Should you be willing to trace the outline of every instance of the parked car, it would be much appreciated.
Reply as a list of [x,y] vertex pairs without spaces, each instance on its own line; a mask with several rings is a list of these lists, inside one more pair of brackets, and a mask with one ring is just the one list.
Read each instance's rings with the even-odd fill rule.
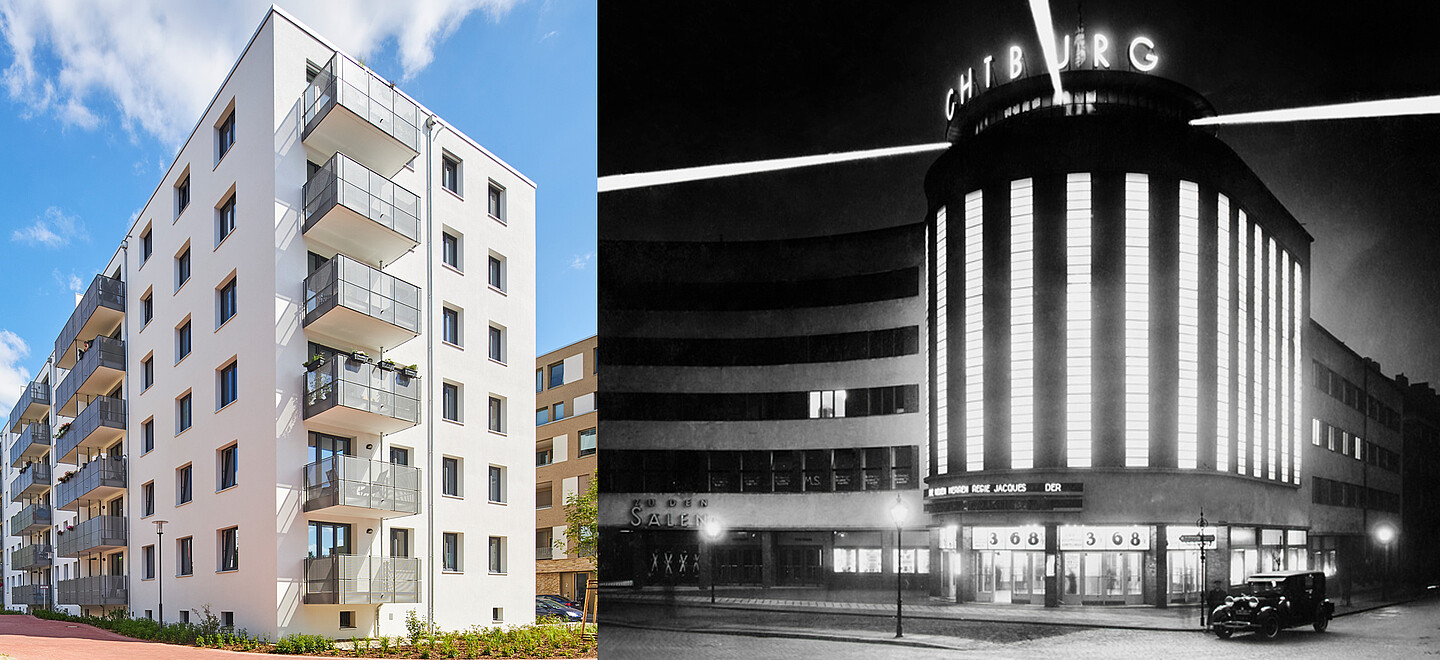
[[1249,577],[1240,593],[1226,596],[1224,603],[1214,609],[1211,619],[1211,630],[1221,639],[1229,638],[1234,632],[1255,631],[1267,638],[1275,638],[1282,628],[1310,625],[1318,632],[1324,632],[1334,614],[1334,605],[1326,596],[1326,575],[1319,571],[1276,571],[1256,574]]
[[565,606],[583,610],[582,604],[557,594],[541,594],[536,596],[536,598],[543,599]]
[[566,622],[578,622],[582,620],[583,614],[581,610],[553,602],[537,596],[535,600],[535,615],[537,619],[541,617],[556,617]]

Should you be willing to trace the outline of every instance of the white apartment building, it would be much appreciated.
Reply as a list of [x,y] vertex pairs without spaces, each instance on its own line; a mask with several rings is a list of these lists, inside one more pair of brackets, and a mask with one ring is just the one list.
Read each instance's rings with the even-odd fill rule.
[[337,637],[403,634],[409,609],[448,629],[532,621],[535,556],[530,372],[535,351],[535,183],[280,9],[271,8],[112,258],[78,303],[45,369],[17,403],[6,428],[6,603],[100,613],[117,608],[174,622],[208,606],[224,623],[275,636],[301,631]]

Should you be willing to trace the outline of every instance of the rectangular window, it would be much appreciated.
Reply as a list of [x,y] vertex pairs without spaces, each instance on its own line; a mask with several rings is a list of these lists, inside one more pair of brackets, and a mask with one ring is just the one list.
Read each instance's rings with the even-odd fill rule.
[[390,557],[411,557],[410,540],[410,530],[402,528],[391,528],[390,533]]
[[142,326],[149,323],[153,318],[154,314],[153,299],[153,294],[148,292],[141,298],[142,308]]
[[976,471],[985,469],[983,449],[984,374],[983,349],[984,328],[983,301],[983,197],[981,191],[973,191],[965,196],[963,293],[964,297],[964,403],[966,471]]
[[460,391],[457,385],[445,382],[442,386],[442,417],[447,420],[454,421],[460,421]]
[[[182,610],[179,612],[180,622],[188,624],[190,621],[190,611],[186,610]],[[187,572],[181,575],[187,575],[191,574]]]
[[1031,469],[1034,458],[1035,339],[1034,312],[1035,264],[1032,179],[1012,181],[1010,193],[1011,239],[1011,437],[1011,468],[1016,469]]
[[505,362],[503,348],[503,340],[504,334],[502,329],[494,326],[489,326],[489,338],[488,355],[490,359],[501,363]]
[[179,216],[188,206],[190,202],[190,177],[187,175],[176,184],[176,215]]
[[445,189],[458,195],[461,194],[460,185],[460,161],[445,154],[442,158],[442,185]]
[[504,204],[504,190],[492,182],[488,189],[488,211],[490,216],[502,222],[506,220]]
[[177,469],[176,479],[177,485],[177,505],[188,503],[192,500],[192,465],[187,465]]
[[355,620],[355,611],[351,610],[339,611],[339,627],[342,629],[352,629],[356,627]]
[[186,430],[192,425],[192,417],[191,394],[187,393],[177,400],[177,434]]
[[191,273],[191,261],[189,248],[188,247],[176,257],[176,289],[177,291],[189,280]]
[[442,262],[457,269],[461,269],[460,248],[460,238],[447,232],[442,232]]
[[192,342],[191,323],[188,319],[184,324],[177,329],[177,363],[190,354],[192,347]]
[[489,466],[489,490],[488,494],[490,502],[498,503],[502,503],[506,502],[504,484],[504,472],[503,468],[495,466]]
[[1249,268],[1248,229],[1245,211],[1238,209],[1235,236],[1237,248],[1236,287],[1236,367],[1235,380],[1237,384],[1236,403],[1236,423],[1234,429],[1237,444],[1234,456],[1236,473],[1244,475],[1247,471],[1248,459],[1248,413],[1250,380],[1248,339],[1250,322],[1248,313],[1249,305]]
[[595,428],[580,430],[579,437],[579,456],[583,457],[595,454],[597,446],[597,437]]
[[936,262],[935,279],[938,289],[935,299],[934,363],[936,370],[933,384],[935,407],[936,456],[934,469],[937,474],[948,474],[949,452],[949,400],[948,383],[949,379],[948,304],[948,209],[942,206],[938,209],[936,217],[936,230],[934,235]]
[[218,384],[219,396],[219,408],[222,408],[235,401],[238,396],[238,363],[232,363],[222,368],[219,372]]
[[548,370],[549,375],[547,388],[553,388],[564,384],[564,362],[549,365]]
[[234,628],[234,611],[222,611],[220,619],[222,628]]
[[232,110],[217,128],[218,150],[217,162],[225,156],[233,145],[236,138],[235,116]]
[[155,443],[154,422],[153,418],[145,421],[142,425],[142,454],[153,450]]
[[219,531],[219,552],[218,571],[231,571],[238,570],[238,528],[234,527]]
[[409,449],[398,447],[391,447],[389,451],[390,463],[397,465],[409,465]]
[[544,369],[536,369],[536,392],[538,393],[543,391],[544,387]]
[[557,421],[566,417],[565,406],[565,402],[559,402],[554,405],[554,419]]
[[1199,294],[1200,260],[1199,188],[1194,182],[1180,181],[1179,186],[1179,272],[1178,283],[1179,317],[1178,450],[1178,466],[1183,469],[1195,469],[1198,463],[1199,445],[1199,341],[1200,305]]
[[[185,537],[177,539],[177,552],[176,556],[177,566],[177,575],[182,576],[193,575],[193,559],[192,552],[193,546],[193,537]],[[182,614],[186,613],[182,609]]]
[[[1292,411],[1295,433],[1299,435],[1302,422],[1303,398],[1303,366],[1301,361],[1303,336],[1302,326],[1303,288],[1303,276],[1300,263],[1296,260],[1292,265],[1292,280],[1294,289],[1291,306],[1292,322],[1291,328],[1292,334],[1292,382],[1293,396]],[[1297,439],[1294,450],[1294,469],[1292,475],[1292,483],[1299,485],[1300,481],[1303,451]]]
[[142,386],[142,390],[147,389],[153,385],[154,379],[153,356],[148,356],[142,360],[142,372],[141,376]]
[[551,446],[551,441],[545,441],[543,447],[537,448],[536,455],[536,467],[542,467],[552,464],[554,457],[553,446]]
[[1216,273],[1217,278],[1216,323],[1216,424],[1215,469],[1221,472],[1229,471],[1229,436],[1231,407],[1230,400],[1231,371],[1230,358],[1230,296],[1233,285],[1233,274],[1230,267],[1231,240],[1228,197],[1218,194],[1216,221],[1217,251]]
[[216,230],[216,245],[222,242],[236,229],[236,195],[231,195],[217,210],[216,221],[217,225]]
[[155,511],[155,494],[154,481],[142,484],[142,517],[153,515]]
[[237,314],[237,297],[236,280],[232,279],[219,289],[218,294],[218,325],[222,325]]
[[1125,349],[1124,359],[1125,393],[1125,467],[1146,467],[1149,463],[1149,346],[1150,308],[1149,281],[1150,221],[1148,175],[1141,173],[1127,173],[1125,177],[1124,323]]
[[488,425],[489,430],[498,433],[504,433],[504,421],[503,416],[504,412],[502,400],[492,396],[488,402],[488,410],[489,414]]
[[507,567],[504,554],[505,546],[505,541],[504,537],[495,537],[489,537],[489,572],[498,574],[505,573]]
[[537,409],[536,414],[536,425],[538,426],[546,424],[550,422],[550,409],[548,407]]
[[488,285],[498,290],[504,291],[504,272],[502,260],[492,255],[488,257]]
[[450,457],[442,457],[442,494],[459,497],[461,495],[460,490],[460,463],[459,459]]
[[233,444],[218,451],[219,475],[218,490],[223,490],[235,486],[237,482],[238,469],[237,458],[238,446]]
[[153,254],[153,233],[147,228],[141,235],[141,242],[142,264],[148,260]]
[[1067,282],[1066,305],[1066,467],[1090,467],[1092,463],[1092,263],[1092,201],[1091,178],[1087,172],[1067,175],[1066,208],[1066,278]]
[[536,509],[548,509],[553,507],[553,485],[550,481],[536,486]]
[[461,335],[460,328],[460,311],[445,306],[442,310],[442,340],[448,343],[458,346],[462,345],[460,339]]
[[142,547],[143,566],[142,571],[142,579],[155,579],[155,545],[147,545]]
[[456,533],[447,532],[442,534],[442,554],[443,570],[449,572],[457,572],[461,570],[460,555],[460,535]]

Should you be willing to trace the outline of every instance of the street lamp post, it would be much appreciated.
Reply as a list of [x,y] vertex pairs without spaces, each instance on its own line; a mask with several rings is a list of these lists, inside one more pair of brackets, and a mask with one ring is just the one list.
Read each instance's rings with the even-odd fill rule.
[[159,622],[162,627],[164,626],[163,606],[163,527],[169,521],[163,520],[155,520],[157,539],[157,563],[155,568],[156,572],[158,599],[158,606]]
[[1385,552],[1385,557],[1382,572],[1381,596],[1382,600],[1388,600],[1388,588],[1390,580],[1390,547],[1395,538],[1396,533],[1393,527],[1388,524],[1381,524],[1375,531],[1376,538],[1383,545]]
[[898,494],[895,503],[890,510],[891,517],[895,524],[897,532],[896,541],[896,560],[895,564],[896,574],[896,638],[903,638],[903,614],[902,568],[901,556],[903,554],[902,537],[903,524],[910,513]]
[[704,534],[708,538],[709,544],[710,574],[710,598],[712,606],[716,603],[715,590],[716,543],[723,532],[723,527],[717,519],[709,518],[704,526]]

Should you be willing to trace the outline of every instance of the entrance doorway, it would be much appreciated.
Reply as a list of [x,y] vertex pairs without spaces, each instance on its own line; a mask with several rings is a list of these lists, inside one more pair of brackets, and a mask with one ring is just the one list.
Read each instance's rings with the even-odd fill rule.
[[822,569],[822,547],[818,545],[806,545],[804,546],[782,546],[778,548],[779,571],[778,580],[779,585],[814,585],[823,584]]
[[1044,551],[994,550],[982,550],[975,553],[977,558],[976,577],[976,600],[982,602],[1011,603],[1043,603],[1045,590]]
[[1140,604],[1143,600],[1141,582],[1143,574],[1143,552],[1068,552],[1063,555],[1064,570],[1061,577],[1062,593],[1062,603],[1107,605]]

